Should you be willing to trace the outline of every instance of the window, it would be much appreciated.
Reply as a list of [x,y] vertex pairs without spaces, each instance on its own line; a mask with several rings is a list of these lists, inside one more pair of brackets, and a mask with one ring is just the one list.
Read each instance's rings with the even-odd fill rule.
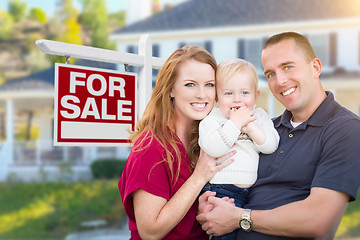
[[[127,52],[130,53],[136,53],[137,55],[137,50],[135,46],[134,45],[130,45],[128,46],[127,47]],[[135,72],[136,70],[134,66],[129,66],[129,72]]]
[[260,39],[251,39],[253,40],[248,40],[246,41],[246,45],[244,59],[250,62],[256,67],[258,71],[262,69],[261,58],[262,44],[262,40]]
[[[154,88],[156,82],[156,78],[159,72],[159,69],[154,69],[153,67],[152,72],[152,88]],[[159,44],[153,44],[152,47],[152,55],[155,57],[159,57]]]
[[179,44],[179,48],[182,48],[183,46],[190,45],[195,45],[200,46],[207,50],[210,53],[212,53],[212,42],[210,41],[206,41],[202,42],[180,42]]
[[180,42],[178,47],[181,48],[185,46],[186,45],[188,45],[184,42]]
[[329,61],[329,65],[332,67],[336,67],[337,65],[337,34],[335,33],[331,33],[330,36],[329,50],[330,52]]
[[324,34],[320,35],[310,35],[308,39],[314,50],[316,57],[320,59],[322,63],[323,66],[329,66],[330,60],[330,43],[329,39],[330,39],[328,34]]
[[210,41],[206,41],[204,45],[204,47],[211,55],[212,51],[212,42]]
[[237,57],[243,59],[245,58],[245,40],[241,39],[239,39],[237,43]]

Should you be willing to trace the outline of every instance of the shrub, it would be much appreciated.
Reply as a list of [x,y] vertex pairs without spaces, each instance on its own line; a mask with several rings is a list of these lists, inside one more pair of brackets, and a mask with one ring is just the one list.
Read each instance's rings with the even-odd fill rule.
[[98,160],[94,161],[91,165],[91,170],[94,178],[97,179],[101,178],[104,179],[109,179],[120,178],[122,172],[124,168],[126,162],[125,160],[115,159],[101,159],[103,160]]

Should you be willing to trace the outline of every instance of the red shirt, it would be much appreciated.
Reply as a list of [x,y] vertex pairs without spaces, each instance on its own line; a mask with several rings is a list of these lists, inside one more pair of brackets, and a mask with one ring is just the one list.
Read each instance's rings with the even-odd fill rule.
[[[181,154],[181,164],[179,177],[175,185],[171,179],[171,173],[167,162],[163,161],[166,157],[164,149],[154,138],[148,148],[141,151],[131,151],[118,185],[122,199],[125,211],[129,218],[129,228],[131,232],[131,239],[141,239],[138,233],[134,214],[133,199],[131,193],[140,188],[151,194],[162,197],[169,200],[191,175],[191,170],[188,156],[183,145],[180,143],[177,145]],[[196,200],[184,218],[162,239],[169,239],[173,240],[178,239],[204,239],[208,240],[209,238],[201,228],[201,225],[197,222],[196,217],[198,210],[198,203]],[[175,159],[174,165],[174,176],[176,179],[176,174],[178,161],[174,152]],[[148,144],[150,140],[149,138],[144,141],[144,147]],[[134,144],[136,145],[143,137],[142,137]]]

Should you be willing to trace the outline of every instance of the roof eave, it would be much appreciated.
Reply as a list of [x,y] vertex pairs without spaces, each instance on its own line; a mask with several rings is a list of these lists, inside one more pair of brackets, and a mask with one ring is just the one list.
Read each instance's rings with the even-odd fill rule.
[[194,29],[192,28],[180,30],[166,31],[159,30],[129,33],[116,33],[111,35],[110,38],[118,43],[125,42],[133,42],[138,41],[139,37],[144,34],[150,34],[152,41],[161,40],[179,39],[181,38],[210,37],[219,36],[255,34],[271,34],[272,32],[293,31],[308,31],[320,29],[333,29],[346,27],[348,28],[352,27],[359,28],[360,24],[360,17],[355,18],[334,19],[328,20],[318,20],[294,22],[287,22],[264,24],[257,24],[242,26],[221,26],[210,28],[198,28]]

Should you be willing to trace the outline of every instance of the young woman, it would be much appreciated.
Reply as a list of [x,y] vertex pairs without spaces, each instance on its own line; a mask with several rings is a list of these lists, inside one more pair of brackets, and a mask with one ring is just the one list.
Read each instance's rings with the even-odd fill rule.
[[198,144],[198,124],[213,108],[215,97],[215,82],[216,62],[212,55],[199,46],[186,46],[175,51],[166,61],[158,75],[156,84],[151,98],[142,117],[136,125],[136,129],[130,137],[133,147],[119,182],[119,188],[126,213],[129,218],[129,228],[131,232],[131,239],[209,239],[196,220],[198,203],[197,197],[203,187],[214,175],[218,171],[230,164],[233,160],[226,160],[234,154],[229,154],[217,159],[211,157],[200,151]]

